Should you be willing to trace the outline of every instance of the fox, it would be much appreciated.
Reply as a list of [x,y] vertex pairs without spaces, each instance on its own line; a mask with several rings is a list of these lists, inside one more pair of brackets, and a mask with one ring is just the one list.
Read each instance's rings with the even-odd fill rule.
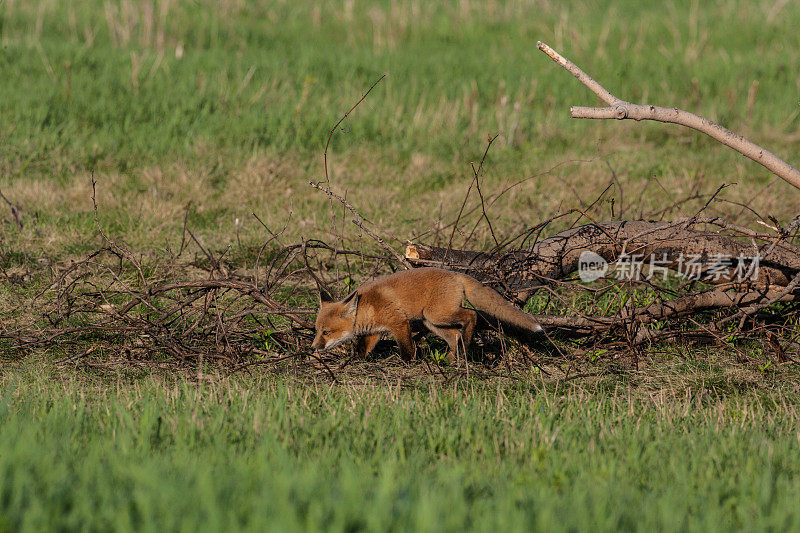
[[320,305],[315,324],[316,335],[311,347],[317,352],[330,350],[348,341],[355,340],[357,356],[365,357],[371,353],[384,333],[389,333],[399,346],[403,360],[412,362],[416,357],[416,346],[412,338],[412,323],[421,321],[428,330],[445,341],[449,348],[447,359],[451,362],[457,357],[459,345],[466,351],[472,340],[478,314],[474,310],[463,306],[465,300],[474,307],[506,323],[532,333],[543,331],[541,325],[531,316],[510,303],[498,293],[468,275],[437,268],[426,267],[397,272],[365,283],[341,300],[336,302],[320,286]]

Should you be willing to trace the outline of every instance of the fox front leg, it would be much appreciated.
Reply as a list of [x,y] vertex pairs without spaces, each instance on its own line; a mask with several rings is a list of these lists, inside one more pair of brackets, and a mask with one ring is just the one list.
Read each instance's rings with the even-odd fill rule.
[[393,335],[400,348],[402,359],[407,362],[415,361],[416,357],[416,346],[411,335],[411,327],[410,323],[404,323],[392,331],[392,335]]
[[356,343],[356,355],[360,358],[366,358],[373,350],[379,341],[381,336],[378,332],[377,334],[370,334],[359,337]]

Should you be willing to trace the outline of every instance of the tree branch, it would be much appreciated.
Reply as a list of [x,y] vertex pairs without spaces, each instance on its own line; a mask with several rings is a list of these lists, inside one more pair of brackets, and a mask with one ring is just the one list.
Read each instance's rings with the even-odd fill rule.
[[634,104],[617,98],[573,63],[542,42],[537,42],[538,48],[573,75],[610,107],[593,107],[571,106],[571,118],[653,120],[666,123],[674,123],[700,131],[762,165],[779,177],[800,190],[800,171],[796,168],[767,150],[716,123],[698,115],[675,108],[667,108],[644,104]]

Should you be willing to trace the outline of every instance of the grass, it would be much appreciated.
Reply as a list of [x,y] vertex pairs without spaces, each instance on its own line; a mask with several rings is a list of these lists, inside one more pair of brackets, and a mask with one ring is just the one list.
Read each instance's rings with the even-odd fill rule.
[[[135,245],[179,239],[183,209],[191,201],[194,229],[219,248],[233,242],[236,218],[244,244],[257,247],[265,233],[249,212],[255,211],[272,227],[281,227],[291,210],[294,218],[285,235],[296,238],[326,223],[325,199],[308,188],[308,179],[321,179],[321,152],[330,127],[380,74],[389,75],[335,136],[330,159],[333,182],[371,219],[403,239],[430,225],[432,212],[453,219],[471,173],[469,162],[481,157],[487,135],[502,134],[491,152],[483,189],[490,197],[523,178],[534,176],[498,200],[489,210],[500,228],[547,219],[566,205],[587,204],[610,183],[609,161],[629,195],[616,191],[617,209],[653,211],[669,200],[661,185],[677,198],[697,189],[708,194],[723,183],[737,183],[724,196],[785,220],[796,214],[775,192],[763,194],[769,172],[701,135],[668,125],[568,120],[568,105],[596,103],[592,94],[534,48],[537,39],[550,43],[623,98],[695,110],[749,136],[796,163],[799,114],[795,73],[800,63],[800,44],[791,24],[800,14],[795,3],[753,2],[745,11],[732,1],[713,7],[682,1],[658,8],[620,0],[608,5],[577,1],[569,5],[509,3],[334,2],[319,6],[310,2],[58,2],[5,2],[0,8],[0,40],[5,51],[1,64],[0,188],[37,223],[10,238],[12,243],[32,242],[40,253],[62,258],[69,243],[94,239],[88,196],[89,173],[96,174],[104,220]],[[729,216],[750,217],[734,206],[715,208]]]
[[[366,0],[270,2],[133,0],[71,2],[4,0],[0,7],[0,192],[21,211],[21,228],[0,200],[0,329],[33,317],[33,299],[60,269],[101,246],[92,208],[90,177],[97,179],[98,219],[111,237],[127,244],[149,269],[181,246],[183,223],[213,252],[225,251],[234,268],[251,268],[268,234],[253,212],[286,243],[338,235],[354,247],[372,244],[338,209],[333,230],[326,197],[307,185],[323,178],[321,155],[331,127],[381,74],[388,75],[331,138],[330,181],[399,250],[408,239],[431,243],[445,238],[444,225],[455,219],[489,136],[499,133],[484,164],[481,186],[496,233],[507,236],[578,206],[595,219],[675,218],[696,212],[721,184],[730,184],[704,212],[757,228],[751,209],[785,223],[798,213],[793,191],[763,168],[695,132],[663,124],[569,120],[568,105],[597,105],[593,95],[535,48],[536,40],[547,42],[623,99],[685,109],[717,121],[797,165],[800,161],[799,3],[765,0],[706,3],[680,0],[656,6],[628,0],[571,2]],[[461,379],[446,383],[422,380],[409,390],[384,381],[334,386],[284,375],[221,375],[220,367],[194,365],[188,370],[54,368],[50,363],[91,340],[68,339],[57,345],[0,361],[0,532],[48,529],[503,530],[799,530],[797,366],[778,364],[759,346],[656,346],[640,355],[638,371],[625,359],[588,349],[586,375],[564,381],[532,371],[516,381]],[[485,250],[494,241],[483,223],[467,246]],[[100,350],[98,357],[121,361],[122,347]],[[573,302],[588,311],[611,304],[600,300]],[[478,222],[479,208],[461,220],[468,229]],[[270,332],[255,340],[269,350]],[[672,210],[673,200],[698,196]],[[611,184],[603,202],[591,204]],[[478,204],[473,192],[465,212]]]
[[0,381],[0,529],[15,531],[50,529],[110,530],[221,529],[278,530],[551,530],[794,530],[800,525],[796,502],[800,494],[797,388],[779,386],[759,393],[699,387],[665,392],[601,382],[555,386],[534,382],[500,387],[476,382],[445,388],[435,383],[408,391],[389,385],[345,387],[243,376],[221,379],[213,374],[182,377],[152,375],[112,379],[40,371],[39,365],[23,365]]

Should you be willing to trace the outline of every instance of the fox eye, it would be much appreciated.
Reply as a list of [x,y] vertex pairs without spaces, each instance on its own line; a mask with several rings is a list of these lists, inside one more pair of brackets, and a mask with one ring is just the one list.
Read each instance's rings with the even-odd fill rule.
[[329,330],[324,330],[323,329],[322,334],[326,336],[330,334],[332,332]]

